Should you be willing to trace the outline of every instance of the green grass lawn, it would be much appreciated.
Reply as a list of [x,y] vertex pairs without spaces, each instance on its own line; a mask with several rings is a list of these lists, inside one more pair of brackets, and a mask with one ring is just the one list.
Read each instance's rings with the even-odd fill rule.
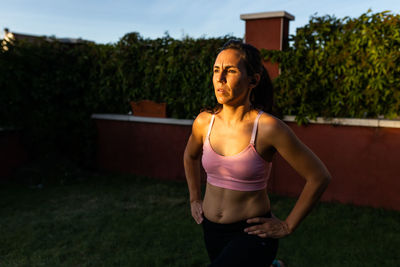
[[[119,174],[92,174],[87,180],[64,185],[46,185],[42,188],[14,184],[0,185],[0,266],[205,266],[209,263],[203,242],[201,227],[194,222],[190,215],[186,182],[170,182]],[[281,240],[278,256],[286,261],[290,267],[299,266],[400,266],[400,212],[331,203],[320,203],[292,235]],[[282,218],[286,217],[296,199],[271,195],[271,200],[274,214]]]

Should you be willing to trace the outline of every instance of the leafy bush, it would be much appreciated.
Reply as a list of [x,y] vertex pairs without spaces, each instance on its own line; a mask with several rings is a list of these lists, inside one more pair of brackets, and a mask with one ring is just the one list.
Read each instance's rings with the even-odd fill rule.
[[387,12],[373,14],[369,11],[358,18],[348,18],[338,19],[332,16],[312,17],[308,24],[301,28],[298,28],[295,36],[291,36],[292,45],[287,51],[262,51],[265,59],[280,63],[281,74],[274,82],[276,89],[276,103],[281,110],[283,114],[294,115],[299,123],[307,122],[311,118],[318,116],[331,117],[337,117],[374,118],[378,117],[393,118],[399,117],[400,113],[400,15],[394,15]]
[[8,50],[0,50],[0,127],[10,126],[21,130],[27,147],[32,158],[44,161],[55,156],[67,158],[85,165],[94,163],[96,133],[93,120],[89,117],[94,113],[112,113],[127,114],[130,109],[129,101],[133,100],[148,99],[167,103],[169,116],[179,118],[193,118],[199,111],[201,107],[214,105],[215,101],[211,82],[212,66],[217,51],[230,37],[207,39],[191,39],[175,40],[168,36],[152,40],[142,38],[136,33],[131,33],[124,36],[118,43],[105,45],[89,43],[75,45],[63,44],[53,38],[50,42],[43,39],[33,42],[17,42],[7,45]]
[[[188,37],[181,40],[175,40],[168,35],[154,40],[144,39],[137,33],[128,33],[115,44],[101,44],[85,43],[77,45],[63,44],[54,39],[50,42],[43,39],[36,42],[18,42],[7,44],[8,50],[0,50],[0,127],[10,126],[21,129],[31,157],[48,158],[59,155],[85,165],[92,164],[94,160],[96,133],[93,120],[89,119],[92,113],[113,113],[126,114],[130,109],[129,101],[146,99],[167,103],[167,113],[169,117],[192,119],[202,107],[212,106],[216,103],[212,86],[212,66],[219,48],[231,37],[193,39]],[[264,59],[280,63],[282,73],[274,82],[276,88],[275,103],[281,114],[296,115],[299,124],[317,116],[332,117],[374,117],[397,118],[400,114],[400,16],[385,12],[373,14],[369,11],[358,18],[312,17],[308,25],[297,29],[297,34],[291,37],[292,45],[285,51],[262,51]]]
[[136,33],[131,33],[124,36],[116,46],[120,62],[119,71],[123,78],[123,92],[126,92],[126,101],[148,99],[158,102],[167,102],[167,112],[169,117],[192,119],[199,111],[203,106],[213,106],[216,102],[213,92],[212,81],[212,68],[218,48],[222,47],[225,42],[232,37],[227,36],[220,38],[205,39],[203,38],[198,39],[186,38],[182,40],[175,40],[168,35],[154,40],[143,39]]
[[96,47],[91,44],[72,46],[55,41],[49,42],[43,40],[34,43],[20,42],[8,46],[9,50],[0,52],[0,116],[1,126],[11,126],[21,130],[27,147],[33,157],[54,154],[66,155],[79,161],[84,161],[92,157],[93,152],[89,148],[93,142],[94,129],[90,117],[93,110],[96,106],[92,96],[90,76],[92,68],[97,62],[89,56]]

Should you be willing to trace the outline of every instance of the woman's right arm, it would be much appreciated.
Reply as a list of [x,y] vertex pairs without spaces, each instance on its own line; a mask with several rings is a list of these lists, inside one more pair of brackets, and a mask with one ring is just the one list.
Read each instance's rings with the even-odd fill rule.
[[207,117],[209,117],[208,113],[203,112],[198,115],[193,124],[192,128],[192,132],[185,149],[184,156],[184,164],[185,174],[188,186],[190,196],[191,212],[193,217],[198,224],[202,223],[203,217],[201,191],[200,164],[200,156],[202,151],[203,141],[204,128],[207,123]]

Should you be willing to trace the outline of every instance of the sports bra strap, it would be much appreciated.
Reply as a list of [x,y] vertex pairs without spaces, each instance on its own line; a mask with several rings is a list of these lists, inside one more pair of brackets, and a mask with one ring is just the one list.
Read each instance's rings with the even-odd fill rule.
[[254,146],[255,142],[256,132],[257,134],[258,121],[260,117],[263,112],[263,111],[260,110],[254,122],[252,134],[250,142],[250,144]]
[[215,114],[213,114],[211,118],[211,120],[209,126],[208,132],[206,138],[206,140],[209,140],[209,137],[213,123],[214,122]]
[[[260,111],[257,116],[254,122],[250,144],[254,145],[255,141],[256,134],[258,125],[258,121],[260,117],[263,112],[264,111]],[[208,130],[206,138],[208,140],[210,135],[211,129],[215,118],[215,114],[213,114],[211,118],[211,119]]]

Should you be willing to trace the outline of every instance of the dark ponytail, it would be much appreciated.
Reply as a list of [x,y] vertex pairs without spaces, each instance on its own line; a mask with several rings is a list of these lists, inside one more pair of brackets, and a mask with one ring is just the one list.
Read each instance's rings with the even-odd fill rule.
[[264,66],[262,66],[262,68],[261,77],[258,85],[254,88],[253,89],[250,95],[250,100],[252,107],[259,109],[260,109],[266,112],[271,113],[273,112],[273,86],[270,78]]

